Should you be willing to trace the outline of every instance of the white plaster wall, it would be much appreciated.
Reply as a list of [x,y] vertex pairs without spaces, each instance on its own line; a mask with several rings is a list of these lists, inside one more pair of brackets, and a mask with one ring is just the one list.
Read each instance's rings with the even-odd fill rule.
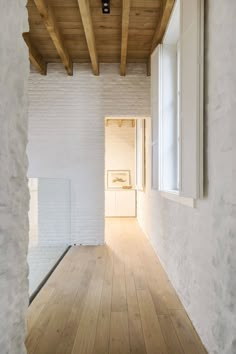
[[236,190],[235,186],[236,176],[236,103],[235,99],[236,91],[235,63],[236,55],[235,35],[234,31],[236,11],[236,2],[232,0],[207,0],[206,5],[206,63],[205,86],[205,195],[204,199],[198,201],[195,209],[190,208],[162,198],[157,191],[151,191],[151,127],[148,121],[146,158],[147,162],[147,187],[145,193],[138,193],[138,218],[141,225],[159,256],[189,315],[210,354],[236,354],[236,264],[235,260],[236,248]]
[[134,188],[135,180],[135,129],[129,120],[124,120],[121,127],[118,126],[118,122],[110,120],[108,125],[105,129],[105,188],[107,188],[107,170],[129,170],[131,178],[131,184]]
[[25,330],[25,315],[28,304],[28,282],[27,278],[28,270],[27,262],[28,236],[28,213],[29,195],[26,176],[27,164],[26,154],[27,132],[27,87],[29,67],[28,51],[22,38],[22,32],[28,30],[27,20],[26,1],[15,0],[17,1],[1,1],[0,28],[0,320],[0,353],[5,354],[22,354],[27,353],[24,346]]
[[150,79],[146,75],[146,65],[132,65],[128,66],[126,78],[119,76],[119,64],[101,64],[101,76],[93,76],[90,65],[84,64],[74,66],[74,75],[71,77],[66,74],[62,65],[52,63],[48,68],[48,74],[45,78],[37,73],[31,73],[29,83],[29,95],[30,99],[29,116],[29,144],[28,148],[29,162],[29,177],[64,178],[71,180],[71,214],[72,218],[71,231],[71,242],[79,244],[98,244],[104,242],[104,204],[105,134],[104,117],[109,116],[144,116],[150,114],[149,95]]

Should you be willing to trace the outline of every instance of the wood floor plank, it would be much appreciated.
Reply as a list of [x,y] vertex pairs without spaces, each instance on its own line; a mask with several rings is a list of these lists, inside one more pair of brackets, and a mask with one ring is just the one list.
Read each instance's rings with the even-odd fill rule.
[[161,287],[156,281],[151,278],[148,277],[148,282],[149,288],[152,298],[155,308],[157,315],[160,315],[169,314],[168,304],[166,304],[166,302],[162,292],[161,291]]
[[124,264],[118,256],[114,256],[113,275],[112,296],[112,312],[120,312],[127,311],[127,300],[126,296],[125,277],[125,271]]
[[55,290],[56,289],[52,286],[45,286],[41,289],[40,294],[40,296],[37,296],[31,304],[28,310],[27,317],[27,331],[30,332],[33,328],[43,310],[49,301],[53,294]]
[[138,225],[136,219],[108,219],[106,223],[106,246],[96,246],[72,247],[28,309],[28,332],[26,343],[28,354],[140,354],[202,354],[206,352],[159,260]]
[[146,354],[146,349],[143,334],[141,319],[136,290],[133,274],[131,268],[127,267],[125,272],[126,278],[127,301],[128,307],[128,319],[129,331],[130,343],[131,353],[142,354]]
[[143,238],[141,238],[142,245],[143,245],[141,254],[140,255],[141,261],[146,273],[146,277],[151,295],[158,315],[170,314],[172,310],[179,310],[183,309],[183,307],[166,274],[163,268],[155,254],[151,248],[150,244]]
[[[36,347],[38,352],[39,343],[44,335],[47,331],[52,317],[57,311],[57,307],[58,301],[61,297],[61,293],[59,289],[59,285],[64,283],[68,278],[66,271],[69,265],[65,256],[64,262],[60,266],[54,273],[52,278],[48,281],[49,285],[48,286],[52,283],[55,290],[52,295],[48,300],[48,301],[45,305],[45,311],[41,311],[39,315],[36,311],[36,315],[37,317],[34,324],[31,329],[28,333],[26,340],[26,345],[28,354],[36,354]],[[32,308],[29,312],[29,315],[33,316],[34,301]],[[30,321],[33,321],[32,317]],[[55,326],[53,326],[53,327],[55,331]],[[41,291],[40,296],[41,298]]]
[[167,306],[170,312],[172,312],[172,310],[182,310],[184,309],[183,306],[180,301],[178,296],[171,283],[169,281],[168,284],[164,287],[163,288],[164,299]]
[[158,316],[159,321],[164,339],[167,346],[168,353],[171,354],[184,354],[184,352],[177,335],[170,316],[168,315],[160,315],[162,316]]
[[[69,255],[67,254],[64,258],[63,262],[59,264],[57,268],[53,273],[50,278],[43,287],[40,292],[40,296],[36,296],[36,297],[31,304],[28,310],[27,315],[27,328],[28,332],[30,332],[43,310],[50,300],[50,299],[55,291],[56,287],[56,284],[61,281],[60,276],[61,278],[61,271],[62,273],[71,266],[73,259],[74,249],[70,249],[69,251]],[[78,256],[78,254],[80,252],[76,252]]]
[[185,311],[183,310],[180,310],[176,311],[171,314],[171,318],[174,325],[175,329],[185,353],[186,354],[206,354],[206,351],[200,340],[193,327]]
[[[83,259],[82,254],[85,250],[77,248],[77,250],[71,249],[49,279],[44,287],[40,292],[40,296],[37,296],[29,308],[28,312],[29,316],[28,321],[35,322],[28,334],[26,341],[26,345],[28,352],[34,354],[41,351],[41,345],[46,347],[46,351],[50,349],[50,346],[53,342],[54,335],[50,335],[51,331],[55,332],[57,329],[57,323],[54,322],[55,314],[59,313],[62,306],[62,302],[67,290],[66,284],[72,285],[74,281],[68,282],[69,276],[70,274],[70,280],[74,280],[71,276],[72,269],[74,268],[74,255],[80,256],[80,269],[83,265]],[[45,303],[44,309],[40,313],[38,317],[34,318],[34,309],[38,302],[42,302],[41,294],[44,295],[44,290],[51,287],[54,289],[53,293]],[[74,291],[69,288],[69,292],[73,295]],[[49,333],[49,343],[46,337]],[[84,262],[87,261],[85,257]],[[35,314],[37,317],[37,310]]]
[[57,348],[55,352],[57,354],[71,354],[75,339],[80,320],[86,297],[95,267],[96,263],[95,260],[90,260],[86,268],[80,281],[80,286],[75,299],[74,304],[72,304],[70,313],[67,321],[64,328],[59,342]]
[[27,336],[25,344],[27,349],[27,353],[29,354],[33,354],[37,353],[36,349],[41,338],[44,332],[47,328],[51,318],[51,313],[55,312],[56,309],[54,304],[52,303],[54,302],[50,302],[47,306],[47,312],[44,311],[42,315],[38,318],[36,323],[30,331]]
[[127,311],[123,311],[125,312],[112,312],[111,315],[110,341],[110,345],[109,354],[130,354],[129,334],[128,325],[128,320]]
[[134,274],[136,289],[143,290],[144,290],[148,288],[147,279],[147,275],[144,269],[143,264],[141,261],[140,257],[137,254],[134,258],[134,267],[133,272],[134,270]]
[[68,268],[64,268],[64,282],[57,284],[57,293],[58,295],[55,299],[55,306],[53,311],[50,315],[50,320],[47,327],[47,330],[44,330],[38,342],[37,349],[37,354],[48,354],[55,353],[59,342],[60,342],[62,333],[65,326],[70,313],[71,306],[75,300],[76,294],[80,286],[79,280],[80,280],[85,268],[87,264],[87,259],[85,258],[82,262],[82,257],[80,257],[80,266],[78,269],[78,273],[75,271],[73,271],[74,267],[73,263],[69,262]]
[[161,330],[161,328],[156,314],[155,309],[150,293],[146,290],[137,290],[138,299],[140,310],[143,330],[147,353],[150,354],[156,353],[163,354],[167,354],[168,352]]
[[97,325],[96,336],[94,348],[94,354],[109,354],[110,327],[111,307],[112,288],[113,268],[113,255],[110,249],[108,247],[107,252],[108,252],[107,257],[106,268],[103,285],[99,313]]
[[[103,285],[105,268],[106,264],[106,256],[103,255],[98,257],[95,271],[91,282],[89,287],[81,317],[72,351],[72,354],[92,354],[94,349],[95,338],[98,318],[101,296]],[[104,248],[100,247],[100,249],[105,250]]]

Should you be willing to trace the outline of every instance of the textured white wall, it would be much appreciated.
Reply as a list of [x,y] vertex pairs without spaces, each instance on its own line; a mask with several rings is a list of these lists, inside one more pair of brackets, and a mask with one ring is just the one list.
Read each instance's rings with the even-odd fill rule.
[[29,116],[29,145],[28,149],[29,161],[29,177],[67,178],[71,180],[71,210],[72,216],[71,243],[92,244],[102,243],[104,239],[104,166],[105,154],[104,150],[105,140],[104,117],[109,116],[142,116],[150,114],[149,95],[150,79],[146,75],[146,65],[134,65],[128,66],[126,77],[120,77],[118,64],[101,64],[101,76],[93,76],[90,65],[74,65],[74,73],[73,77],[67,76],[62,65],[50,64],[48,70],[48,74],[45,78],[37,73],[31,73],[29,83],[29,95],[30,99]]
[[131,183],[134,187],[135,179],[135,128],[132,128],[131,121],[127,120],[122,122],[122,127],[119,127],[117,121],[109,120],[109,126],[106,127],[105,134],[105,186],[107,189],[107,170],[129,170],[131,177]]
[[158,254],[188,313],[210,354],[236,354],[236,264],[235,260],[236,248],[236,190],[235,186],[236,176],[236,121],[235,117],[236,107],[235,95],[236,91],[235,65],[236,51],[234,30],[236,11],[236,2],[232,0],[207,0],[206,5],[206,45],[205,110],[205,179],[206,191],[204,199],[197,201],[196,210],[162,198],[159,193],[151,190],[151,148],[150,123],[148,123],[147,138],[147,188],[146,193],[139,193],[138,200],[138,217],[140,223]]
[[27,31],[27,14],[25,6],[26,1],[1,1],[0,42],[0,320],[0,352],[6,354],[21,354],[26,353],[24,345],[25,329],[25,314],[28,304],[28,283],[27,279],[28,269],[27,265],[28,229],[28,217],[27,217],[29,198],[26,175],[27,163],[26,155],[27,131],[27,87],[29,67],[28,51],[22,38],[22,32]]

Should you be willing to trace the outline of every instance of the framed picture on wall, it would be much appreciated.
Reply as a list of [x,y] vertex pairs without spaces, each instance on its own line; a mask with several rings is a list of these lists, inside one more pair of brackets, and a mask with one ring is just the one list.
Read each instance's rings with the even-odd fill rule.
[[121,189],[124,187],[130,186],[130,171],[128,170],[108,170],[107,173],[107,188],[110,189]]

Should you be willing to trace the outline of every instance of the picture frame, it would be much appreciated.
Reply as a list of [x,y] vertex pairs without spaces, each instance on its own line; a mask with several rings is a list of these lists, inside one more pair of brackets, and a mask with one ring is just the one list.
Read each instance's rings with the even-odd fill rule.
[[110,189],[122,189],[125,187],[130,186],[130,181],[131,183],[130,176],[130,170],[108,170],[107,173],[107,188]]

